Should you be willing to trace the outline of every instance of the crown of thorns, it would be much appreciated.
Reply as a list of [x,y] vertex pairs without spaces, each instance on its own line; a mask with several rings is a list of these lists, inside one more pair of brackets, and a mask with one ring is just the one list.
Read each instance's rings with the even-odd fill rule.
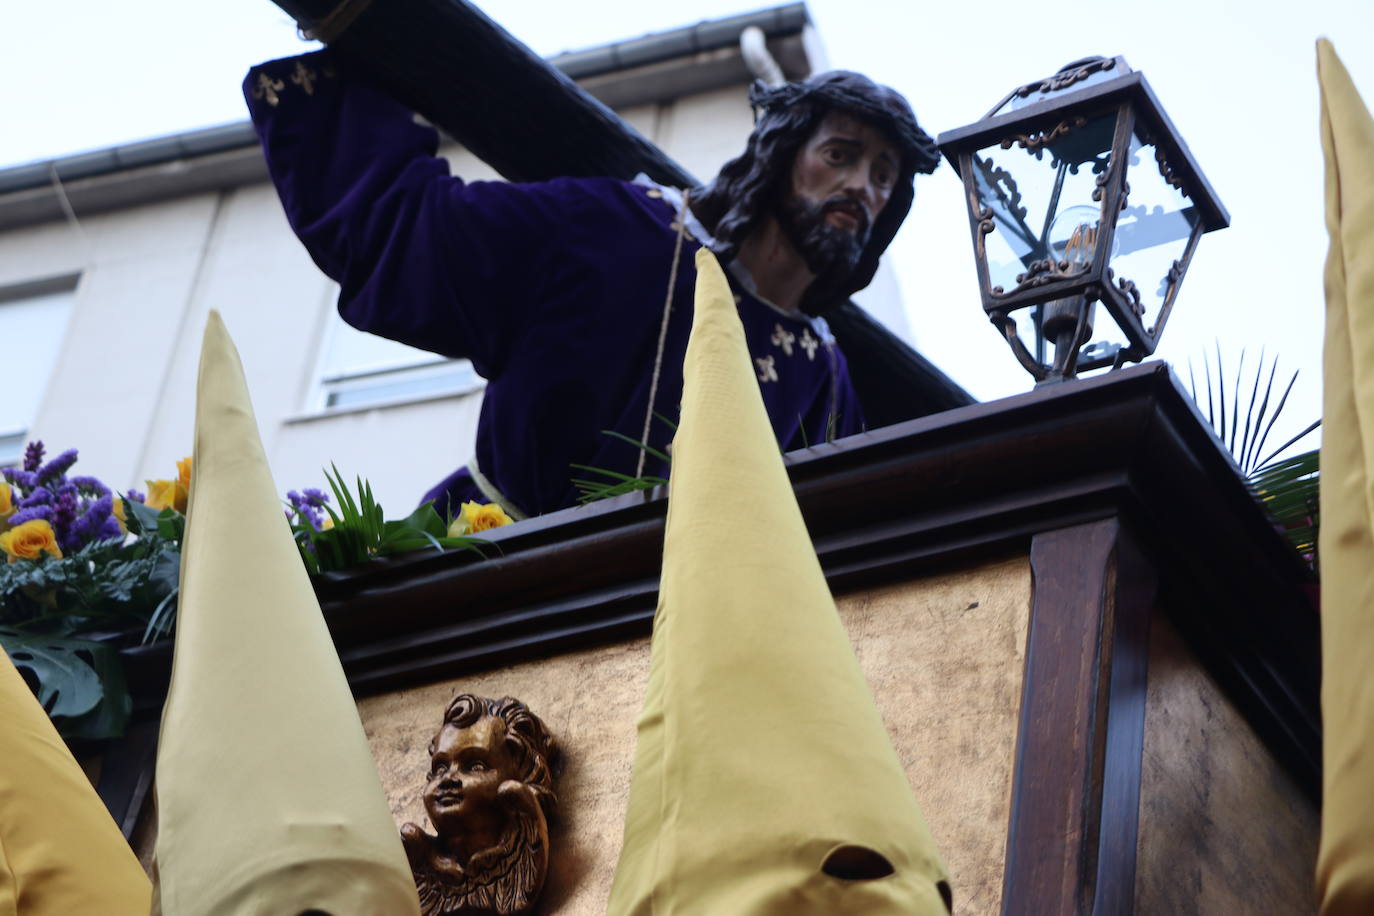
[[758,80],[750,89],[750,104],[762,111],[781,111],[807,99],[827,107],[850,112],[883,128],[896,141],[903,159],[913,171],[929,174],[938,166],[940,159],[937,144],[919,125],[910,107],[902,96],[894,90],[878,84],[859,74],[848,71],[830,71],[812,77],[803,83],[792,82],[773,88]]

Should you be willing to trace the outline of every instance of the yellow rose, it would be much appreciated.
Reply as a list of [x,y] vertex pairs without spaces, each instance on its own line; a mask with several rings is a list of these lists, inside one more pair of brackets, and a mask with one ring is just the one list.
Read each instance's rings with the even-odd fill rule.
[[499,505],[493,504],[482,505],[472,501],[463,503],[459,516],[453,520],[448,529],[448,537],[458,537],[506,525],[513,521]]
[[122,534],[128,533],[124,503],[122,498],[115,496],[112,502],[112,513],[117,521]]
[[13,563],[19,560],[36,560],[44,551],[58,559],[62,559],[62,553],[56,542],[55,534],[49,522],[43,519],[34,519],[16,526],[0,534],[0,550],[8,555],[8,562]]
[[179,480],[146,480],[148,490],[145,503],[148,507],[157,510],[172,508],[179,512],[186,512],[187,490]]
[[192,469],[192,456],[177,460],[177,478],[173,480],[146,480],[148,491],[145,503],[149,507],[159,511],[164,508],[171,508],[178,512],[186,514]]
[[4,481],[0,481],[0,528],[3,528],[7,519],[14,514],[15,510],[13,499],[13,492],[10,484]]

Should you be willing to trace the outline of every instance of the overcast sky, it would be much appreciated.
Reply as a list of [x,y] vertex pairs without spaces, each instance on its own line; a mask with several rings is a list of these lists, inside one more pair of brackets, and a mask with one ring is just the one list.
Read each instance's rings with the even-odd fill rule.
[[[1320,413],[1321,274],[1325,251],[1314,39],[1330,36],[1367,100],[1374,99],[1374,2],[1370,0],[1305,0],[1301,2],[1202,0],[1125,4],[979,2],[944,4],[866,0],[811,0],[809,8],[833,66],[860,70],[907,93],[925,129],[933,134],[975,121],[1014,86],[1049,75],[1066,62],[1091,54],[1120,55],[1146,76],[1232,216],[1232,228],[1203,237],[1158,354],[1182,369],[1219,343],[1230,369],[1244,347],[1251,361],[1262,346],[1281,355],[1283,366],[1303,368],[1287,423],[1298,429]],[[68,0],[56,18],[51,4],[13,3],[6,9],[0,43],[0,167],[245,119],[238,85],[248,65],[305,49],[288,17],[268,0],[229,0],[200,4],[162,0]],[[916,206],[891,251],[919,348],[978,397],[986,399],[1027,390],[1031,382],[981,313],[960,185],[948,165],[917,183]],[[615,0],[489,0],[482,9],[541,54],[583,48],[769,5],[745,0],[705,0],[691,5]]]

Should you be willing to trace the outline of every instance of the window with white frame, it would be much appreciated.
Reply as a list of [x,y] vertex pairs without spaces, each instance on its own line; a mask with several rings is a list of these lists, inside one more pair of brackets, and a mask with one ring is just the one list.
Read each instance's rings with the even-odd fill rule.
[[325,335],[318,376],[316,409],[343,410],[391,404],[477,391],[485,384],[469,361],[450,359],[354,329],[334,314]]
[[29,432],[35,422],[42,399],[55,366],[66,330],[74,296],[75,278],[64,278],[0,290],[0,341],[4,342],[6,376],[24,380],[23,384],[9,386],[0,401],[0,468],[20,464]]

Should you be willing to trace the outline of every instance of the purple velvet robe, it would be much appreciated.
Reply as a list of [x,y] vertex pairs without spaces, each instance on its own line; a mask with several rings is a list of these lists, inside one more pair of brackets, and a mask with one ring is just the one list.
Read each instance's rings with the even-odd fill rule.
[[[575,477],[595,477],[572,466],[585,465],[633,475],[640,451],[603,430],[641,440],[658,337],[677,236],[675,209],[652,188],[613,179],[566,178],[540,183],[462,182],[436,157],[438,134],[378,89],[342,68],[327,51],[266,63],[249,72],[243,91],[289,222],[320,269],[340,284],[339,313],[354,327],[449,357],[467,358],[488,382],[477,432],[476,455],[481,472],[520,510],[531,516],[576,504]],[[779,443],[789,450],[862,430],[862,414],[841,353],[811,322],[783,314],[737,286],[735,292],[764,401]],[[676,423],[682,383],[682,361],[691,324],[697,242],[688,233],[682,246],[655,411]],[[428,492],[441,511],[468,499],[486,502],[463,467]],[[671,439],[672,427],[656,418],[648,442],[661,451]],[[662,463],[650,457],[644,473],[667,476]]]

